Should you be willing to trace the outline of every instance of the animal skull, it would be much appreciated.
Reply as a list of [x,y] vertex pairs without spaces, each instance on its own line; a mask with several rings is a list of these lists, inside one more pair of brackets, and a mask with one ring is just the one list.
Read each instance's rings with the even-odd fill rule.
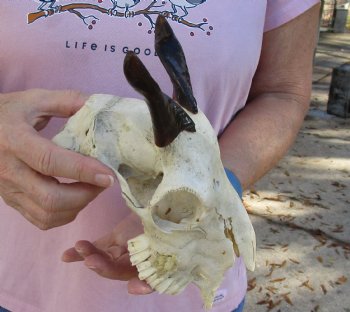
[[248,269],[253,270],[255,265],[255,234],[242,202],[227,178],[222,164],[216,135],[205,115],[197,109],[182,48],[164,17],[159,17],[156,24],[156,51],[173,81],[175,102],[164,94],[135,54],[129,52],[124,61],[124,72],[130,84],[145,97],[146,101],[99,94],[91,96],[82,109],[69,119],[63,131],[54,138],[54,142],[66,148],[98,159],[113,169],[121,185],[122,194],[128,205],[142,220],[144,227],[144,233],[128,241],[128,248],[132,264],[136,266],[141,280],[146,280],[151,287],[160,293],[175,294],[180,293],[191,281],[199,287],[206,307],[211,307],[215,293],[228,269],[233,265],[236,256],[242,256]]

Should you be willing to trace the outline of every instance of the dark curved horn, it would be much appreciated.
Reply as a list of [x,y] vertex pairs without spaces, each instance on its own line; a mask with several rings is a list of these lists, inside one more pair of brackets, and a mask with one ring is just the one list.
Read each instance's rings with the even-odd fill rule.
[[148,105],[152,119],[155,143],[159,147],[164,147],[170,144],[179,134],[183,130],[195,132],[195,124],[185,111],[173,100],[162,92],[159,86],[155,81],[139,58],[132,52],[128,52],[124,60],[124,73],[128,81],[133,88],[144,96]]
[[197,103],[193,93],[190,77],[183,50],[173,31],[164,16],[159,15],[156,22],[155,31],[155,49],[162,63],[171,79],[174,89],[174,96],[176,101],[182,106],[193,113],[198,113]]

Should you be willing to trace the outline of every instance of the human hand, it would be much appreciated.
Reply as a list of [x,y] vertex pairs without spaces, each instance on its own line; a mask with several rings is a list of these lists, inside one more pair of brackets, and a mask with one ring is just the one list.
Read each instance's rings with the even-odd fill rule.
[[[74,220],[77,214],[105,188],[113,184],[113,172],[108,168],[95,159],[80,155],[57,146],[50,141],[40,136],[37,132],[47,125],[51,117],[69,117],[79,110],[87,99],[79,93],[72,91],[52,91],[35,89],[21,92],[0,94],[0,195],[6,203],[22,214],[26,219],[39,228],[44,230],[66,224]],[[61,183],[53,177],[62,177],[78,181],[70,184]]]
[[128,293],[141,295],[150,293],[154,290],[144,282],[139,280],[137,269],[131,265],[127,245],[128,240],[135,237],[143,232],[143,227],[139,217],[135,214],[131,213],[116,226],[112,232],[92,243],[88,241],[78,241],[73,248],[66,250],[62,256],[62,260],[67,263],[79,261],[84,261],[85,266],[92,270],[103,277],[116,280],[128,281]]

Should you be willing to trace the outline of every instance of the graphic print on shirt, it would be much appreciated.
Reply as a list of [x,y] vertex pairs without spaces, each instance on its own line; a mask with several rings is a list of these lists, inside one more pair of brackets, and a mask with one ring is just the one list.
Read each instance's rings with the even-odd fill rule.
[[192,20],[191,16],[191,12],[201,5],[205,4],[208,0],[99,0],[89,1],[94,3],[80,2],[78,3],[67,0],[32,0],[38,3],[33,6],[33,12],[28,13],[27,20],[28,24],[30,24],[46,18],[54,18],[58,15],[73,18],[72,15],[76,18],[81,19],[82,23],[91,30],[98,26],[98,22],[103,22],[103,18],[133,18],[138,26],[142,26],[145,21],[149,27],[147,31],[150,35],[153,33],[157,16],[161,14],[167,17],[168,21],[177,23],[191,29],[190,35],[194,36],[194,30],[198,30],[203,33],[209,36],[213,30],[213,26],[209,25],[207,17],[203,17],[201,21]]
[[56,0],[39,0],[40,4],[38,8],[39,11],[45,11],[43,10],[53,9],[54,7],[55,2],[56,4]]

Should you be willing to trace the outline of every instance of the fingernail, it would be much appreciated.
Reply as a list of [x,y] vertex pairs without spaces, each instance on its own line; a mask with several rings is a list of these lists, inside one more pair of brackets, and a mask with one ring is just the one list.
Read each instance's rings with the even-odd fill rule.
[[85,258],[86,255],[84,254],[84,250],[83,250],[79,248],[75,248],[76,252],[83,258]]
[[80,256],[83,256],[83,250],[79,248],[75,248],[75,249]]
[[98,186],[105,187],[111,187],[114,183],[115,181],[113,176],[109,175],[102,174],[98,174],[96,175],[95,176],[95,181]]
[[148,294],[153,292],[154,290],[148,285],[144,285],[142,289],[142,291],[144,294]]
[[96,270],[98,269],[94,266],[86,266],[90,269],[92,270]]

